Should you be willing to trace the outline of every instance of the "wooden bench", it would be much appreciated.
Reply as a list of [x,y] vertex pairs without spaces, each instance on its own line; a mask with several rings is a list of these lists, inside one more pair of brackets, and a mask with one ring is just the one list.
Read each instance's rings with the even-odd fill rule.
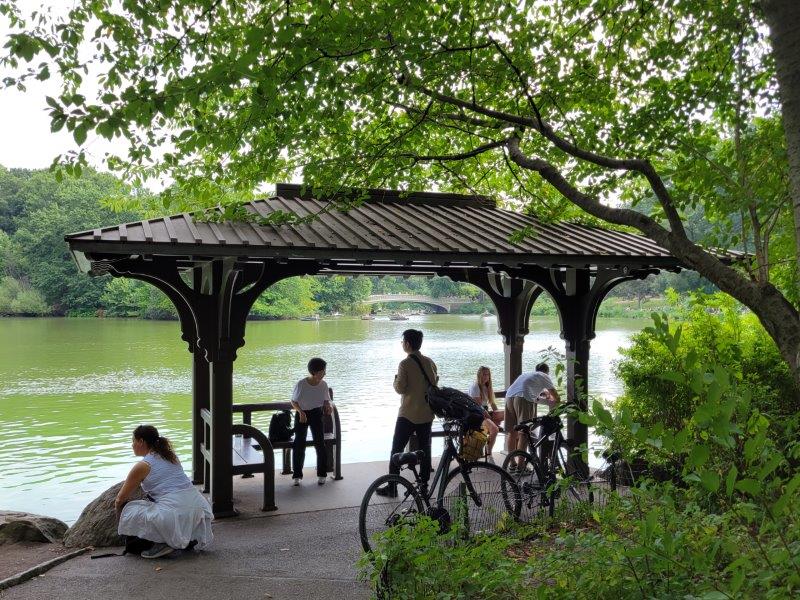
[[[275,501],[275,467],[274,450],[281,450],[283,455],[281,474],[291,474],[291,452],[294,441],[282,442],[271,442],[266,434],[252,425],[252,413],[257,412],[291,410],[291,404],[287,402],[270,402],[272,403],[239,404],[232,407],[234,413],[243,413],[243,424],[232,424],[232,476],[252,477],[254,473],[264,473],[264,483],[262,511],[278,510]],[[341,480],[341,430],[338,412],[334,404],[332,414],[324,417],[325,444],[327,452],[327,470],[334,473],[334,479]],[[204,475],[206,493],[210,479],[210,453],[207,449],[211,412],[204,408],[200,414],[206,424],[204,441],[201,445],[201,451],[204,457]],[[307,438],[305,442],[306,447],[313,446],[313,441]]]

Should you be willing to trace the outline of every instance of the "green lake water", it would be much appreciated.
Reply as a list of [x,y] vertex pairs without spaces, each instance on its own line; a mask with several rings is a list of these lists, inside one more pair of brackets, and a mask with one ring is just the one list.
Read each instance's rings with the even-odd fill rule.
[[[73,522],[84,506],[106,488],[124,478],[134,460],[130,450],[130,430],[142,423],[152,423],[172,441],[187,470],[190,464],[191,406],[191,356],[180,338],[179,323],[107,319],[7,319],[0,319],[0,509],[31,511]],[[416,326],[426,332],[422,351],[436,360],[442,384],[467,389],[480,365],[492,367],[496,389],[503,388],[503,348],[494,317],[429,315],[398,322],[384,318],[368,321],[344,317],[316,322],[284,321],[249,322],[246,341],[234,366],[234,402],[287,401],[295,382],[304,376],[307,359],[319,355],[328,361],[327,381],[333,388],[343,427],[343,463],[387,459],[398,402],[391,383],[403,354],[399,340],[403,329]],[[599,319],[590,365],[590,393],[608,398],[620,392],[612,370],[620,347],[649,322],[635,319]],[[564,351],[555,318],[533,318],[525,344],[525,368],[534,365],[537,351],[552,346]],[[254,424],[267,429],[267,419],[254,417]]]

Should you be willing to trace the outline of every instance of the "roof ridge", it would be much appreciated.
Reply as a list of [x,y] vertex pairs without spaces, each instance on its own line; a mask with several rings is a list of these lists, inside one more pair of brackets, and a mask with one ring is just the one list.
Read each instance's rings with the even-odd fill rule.
[[477,208],[496,208],[497,204],[495,200],[487,196],[469,195],[446,192],[420,192],[377,188],[361,189],[353,188],[345,189],[330,198],[318,198],[311,193],[311,188],[301,184],[279,183],[276,186],[275,196],[283,198],[306,200],[314,199],[324,201],[340,197],[345,198],[349,195],[359,199],[364,193],[368,194],[365,202],[369,203],[390,204],[394,203],[433,206],[441,205]]

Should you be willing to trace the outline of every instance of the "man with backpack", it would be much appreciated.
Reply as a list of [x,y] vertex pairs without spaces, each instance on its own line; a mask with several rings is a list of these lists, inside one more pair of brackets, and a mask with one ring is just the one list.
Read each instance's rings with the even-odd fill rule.
[[[390,456],[404,450],[412,434],[416,434],[420,449],[425,453],[420,469],[420,474],[423,481],[427,481],[431,473],[431,428],[434,415],[426,400],[426,392],[430,382],[434,384],[438,382],[437,368],[433,361],[420,353],[423,336],[423,331],[409,329],[403,332],[401,339],[402,347],[408,356],[400,362],[394,381],[394,390],[402,396],[395,428]],[[387,485],[377,489],[377,494],[394,498],[397,494],[396,486]],[[390,460],[390,473],[399,474],[399,468],[392,465]]]

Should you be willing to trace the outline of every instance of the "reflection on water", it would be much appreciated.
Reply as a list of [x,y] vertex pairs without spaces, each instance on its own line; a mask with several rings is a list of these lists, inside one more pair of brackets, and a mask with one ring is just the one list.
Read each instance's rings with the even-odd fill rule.
[[[173,441],[186,468],[190,465],[191,381],[191,356],[181,340],[177,323],[116,320],[4,319],[0,321],[0,509],[27,510],[74,521],[82,508],[101,491],[124,478],[134,459],[130,450],[130,432],[137,424],[151,422]],[[495,319],[473,316],[431,315],[400,322],[340,318],[315,322],[250,322],[247,327],[247,345],[239,351],[234,378],[234,402],[287,401],[295,381],[304,376],[307,359],[319,355],[328,361],[327,380],[333,389],[343,428],[344,463],[386,459],[399,400],[391,387],[397,364],[403,357],[399,334],[408,327],[419,327],[426,333],[422,350],[437,362],[442,384],[466,389],[481,364],[492,368],[496,388],[502,388],[503,350]],[[635,320],[601,320],[590,363],[590,393],[612,398],[620,390],[611,368],[621,346],[646,323]],[[526,342],[526,368],[535,364],[536,352],[551,346],[563,348],[556,319],[534,318]],[[267,416],[254,415],[254,425],[267,429]],[[310,467],[314,452],[306,456]]]

